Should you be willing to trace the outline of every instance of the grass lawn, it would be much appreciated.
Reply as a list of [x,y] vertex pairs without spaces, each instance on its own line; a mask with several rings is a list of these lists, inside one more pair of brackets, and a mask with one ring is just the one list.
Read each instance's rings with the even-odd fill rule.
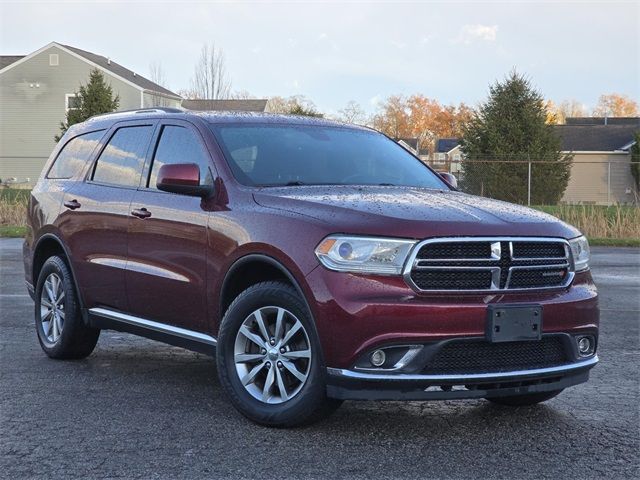
[[23,226],[0,225],[0,237],[17,238],[21,238],[25,236],[27,231],[27,227]]

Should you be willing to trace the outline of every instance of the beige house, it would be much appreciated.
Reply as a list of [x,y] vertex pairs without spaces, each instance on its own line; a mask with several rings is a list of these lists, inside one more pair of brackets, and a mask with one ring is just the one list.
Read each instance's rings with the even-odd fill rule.
[[569,118],[566,125],[559,125],[555,127],[562,140],[562,151],[573,154],[573,161],[569,183],[561,202],[572,204],[590,204],[605,205],[638,203],[639,197],[634,185],[634,181],[630,168],[630,150],[634,143],[634,134],[640,130],[640,118],[616,119],[593,118],[585,119],[573,119]]
[[120,98],[119,110],[124,110],[157,106],[180,107],[182,98],[169,90],[122,66],[109,58],[69,46],[53,42],[26,56],[0,56],[0,178],[5,184],[9,178],[14,183],[33,183],[37,179],[44,164],[55,145],[53,136],[59,133],[60,122],[64,120],[67,110],[74,108],[75,94],[79,86],[87,82],[90,70],[96,68],[104,74],[106,80]]

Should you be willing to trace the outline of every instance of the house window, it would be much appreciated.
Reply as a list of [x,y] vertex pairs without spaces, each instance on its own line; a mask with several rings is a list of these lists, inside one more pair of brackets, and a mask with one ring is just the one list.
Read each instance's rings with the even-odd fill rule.
[[438,153],[437,156],[437,160],[440,161],[444,161],[446,157],[445,154],[446,153]]
[[457,162],[461,160],[461,155],[458,153],[456,153],[455,155],[454,153],[453,160]]
[[59,55],[57,54],[50,54],[49,57],[49,65],[52,66],[58,66],[59,64]]
[[66,94],[65,97],[65,111],[67,111],[80,108],[80,100],[77,96],[76,94]]

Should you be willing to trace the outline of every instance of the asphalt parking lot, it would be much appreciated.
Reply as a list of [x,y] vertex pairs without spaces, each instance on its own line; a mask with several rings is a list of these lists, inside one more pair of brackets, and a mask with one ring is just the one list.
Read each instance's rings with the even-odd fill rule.
[[568,478],[637,478],[640,474],[640,329],[640,249],[593,248],[592,269],[601,294],[602,322],[600,349],[601,363],[593,370],[590,382],[568,390],[544,405],[511,409],[480,401],[405,403],[348,402],[325,422],[301,429],[277,430],[254,426],[238,414],[223,397],[212,358],[115,332],[103,332],[95,352],[87,360],[67,362],[49,360],[40,350],[33,327],[32,304],[22,283],[21,240],[0,239],[0,478],[278,478]]

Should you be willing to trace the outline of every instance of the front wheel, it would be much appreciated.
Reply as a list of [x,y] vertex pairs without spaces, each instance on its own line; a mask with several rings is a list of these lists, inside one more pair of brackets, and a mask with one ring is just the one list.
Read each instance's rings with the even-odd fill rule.
[[549,400],[553,398],[562,392],[562,390],[556,390],[552,391],[527,394],[510,396],[500,397],[490,397],[486,399],[497,404],[508,406],[528,406],[540,403]]
[[234,406],[249,419],[264,425],[280,427],[288,427],[309,423],[322,417],[338,407],[341,402],[327,399],[324,368],[319,342],[310,316],[304,303],[293,288],[280,282],[263,282],[250,287],[238,296],[226,312],[219,332],[217,350],[217,366],[221,384]]

